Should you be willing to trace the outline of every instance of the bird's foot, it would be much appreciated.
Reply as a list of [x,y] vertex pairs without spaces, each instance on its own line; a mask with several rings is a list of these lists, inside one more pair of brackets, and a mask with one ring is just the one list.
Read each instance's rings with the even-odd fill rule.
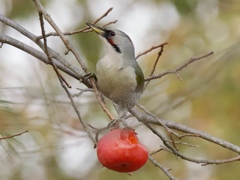
[[97,77],[96,77],[95,73],[91,73],[93,72],[89,73],[83,76],[81,80],[82,82],[87,83],[87,82],[90,78],[94,78],[95,80],[96,81],[97,81]]

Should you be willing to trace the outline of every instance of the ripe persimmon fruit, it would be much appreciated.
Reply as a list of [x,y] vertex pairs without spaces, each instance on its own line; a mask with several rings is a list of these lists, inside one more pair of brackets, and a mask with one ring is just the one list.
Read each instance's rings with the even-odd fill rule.
[[97,155],[100,162],[103,166],[109,169],[119,172],[132,172],[137,170],[143,166],[147,161],[148,157],[148,152],[145,146],[140,143],[134,130],[130,128],[118,128],[110,131],[101,138],[98,143],[97,148]]

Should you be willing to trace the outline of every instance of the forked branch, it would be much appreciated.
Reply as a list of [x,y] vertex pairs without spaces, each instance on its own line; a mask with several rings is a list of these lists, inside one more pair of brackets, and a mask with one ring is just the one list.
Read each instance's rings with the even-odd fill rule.
[[145,79],[145,81],[149,81],[154,79],[158,79],[166,75],[171,74],[176,74],[179,79],[181,80],[181,79],[178,74],[178,72],[185,68],[189,65],[199,60],[201,60],[213,54],[214,52],[212,51],[204,55],[194,58],[192,58],[184,63],[180,66],[173,70],[170,70],[157,75],[153,75]]

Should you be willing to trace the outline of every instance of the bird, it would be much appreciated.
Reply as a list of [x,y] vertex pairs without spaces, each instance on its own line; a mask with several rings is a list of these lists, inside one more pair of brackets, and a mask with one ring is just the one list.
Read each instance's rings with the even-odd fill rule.
[[104,57],[98,60],[96,66],[96,73],[97,85],[103,95],[110,99],[112,101],[120,119],[124,119],[127,115],[129,109],[134,107],[139,99],[143,92],[144,86],[144,75],[139,65],[136,60],[135,55],[135,51],[134,46],[131,40],[128,35],[121,31],[116,29],[108,28],[103,28],[90,23],[86,23],[89,27],[91,29],[98,34],[104,43],[107,47],[107,51]]

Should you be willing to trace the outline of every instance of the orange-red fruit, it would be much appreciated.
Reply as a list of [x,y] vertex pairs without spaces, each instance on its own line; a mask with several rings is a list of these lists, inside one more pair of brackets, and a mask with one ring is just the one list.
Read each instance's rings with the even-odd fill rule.
[[122,129],[114,129],[110,131],[99,140],[97,147],[97,152],[98,158],[101,164],[107,168],[115,171],[122,172],[132,172],[137,170],[143,166],[147,161],[148,157],[148,153],[146,148],[139,141],[134,130],[130,128],[124,128]]

